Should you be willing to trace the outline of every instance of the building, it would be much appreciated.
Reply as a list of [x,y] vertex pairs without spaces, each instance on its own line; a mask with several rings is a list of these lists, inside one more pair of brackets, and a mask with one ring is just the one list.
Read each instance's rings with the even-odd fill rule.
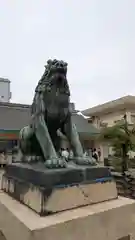
[[[16,144],[18,139],[20,129],[25,126],[29,124],[30,120],[30,105],[26,105],[13,103],[5,102],[0,102],[0,148],[5,148],[9,150]],[[88,147],[90,145],[88,144],[93,144],[93,137],[97,134],[99,134],[99,130],[95,128],[92,124],[88,123],[88,120],[83,117],[83,116],[78,114],[75,108],[73,103],[71,103],[70,107],[71,107],[73,122],[75,123],[80,136],[84,147]]]
[[[89,117],[89,122],[93,124],[94,124],[95,127],[99,129],[104,128],[102,127],[112,126],[122,119],[125,114],[126,114],[128,123],[132,125],[133,124],[135,124],[135,96],[128,95],[118,99],[99,105],[96,106],[82,111],[82,115],[83,114]],[[105,158],[106,157],[107,157],[111,150],[112,149],[105,145],[102,146],[102,150]]]
[[123,118],[124,115],[126,114],[129,124],[134,124],[135,122],[135,96],[131,96],[129,95],[103,104],[87,109],[82,111],[82,114],[86,115],[84,116],[89,116],[89,122],[90,122],[96,126],[98,128],[100,128],[106,126],[111,126],[113,125]]
[[10,83],[10,81],[9,80],[4,78],[0,78],[0,102],[9,102],[11,98]]
[[29,123],[30,115],[30,106],[28,105],[16,104],[4,102],[0,102],[0,149],[1,149],[5,148],[10,150],[17,142],[19,134],[19,131],[21,128]]

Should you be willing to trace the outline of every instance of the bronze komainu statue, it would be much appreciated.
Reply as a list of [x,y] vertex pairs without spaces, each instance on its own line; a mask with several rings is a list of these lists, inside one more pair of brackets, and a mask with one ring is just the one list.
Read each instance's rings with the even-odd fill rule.
[[38,157],[39,155],[45,163],[46,167],[52,168],[65,167],[67,166],[67,162],[62,158],[58,156],[58,152],[60,148],[60,139],[57,133],[58,130],[67,137],[73,151],[74,155],[73,161],[77,164],[81,165],[86,164],[93,164],[92,159],[84,157],[83,151],[76,128],[72,121],[71,117],[71,113],[69,108],[70,98],[70,93],[69,86],[67,80],[67,63],[63,61],[59,61],[55,59],[56,60],[48,60],[47,64],[45,67],[45,71],[35,90],[35,94],[31,108],[31,122],[29,126],[23,128],[20,132],[20,148],[23,154],[23,158],[22,159],[26,161],[29,156],[33,156]]

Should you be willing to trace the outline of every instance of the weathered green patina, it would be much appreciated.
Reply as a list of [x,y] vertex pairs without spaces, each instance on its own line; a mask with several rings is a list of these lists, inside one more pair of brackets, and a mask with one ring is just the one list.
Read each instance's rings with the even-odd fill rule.
[[48,60],[47,64],[45,67],[45,71],[36,88],[32,106],[31,109],[31,124],[20,131],[20,147],[23,154],[23,160],[26,161],[31,156],[40,159],[45,162],[46,167],[51,168],[67,167],[67,162],[57,154],[60,149],[60,138],[57,133],[59,129],[67,138],[70,144],[74,154],[73,162],[77,164],[84,165],[95,164],[93,159],[88,157],[84,157],[83,150],[80,142],[78,133],[75,125],[72,121],[71,114],[69,106],[70,100],[70,93],[69,86],[67,80],[67,63],[63,61],[59,61],[55,59],[53,60]]

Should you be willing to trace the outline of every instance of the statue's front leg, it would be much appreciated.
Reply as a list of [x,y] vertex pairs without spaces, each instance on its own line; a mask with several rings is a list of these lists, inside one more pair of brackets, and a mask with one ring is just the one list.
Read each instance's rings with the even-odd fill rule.
[[38,141],[42,150],[45,161],[45,166],[48,168],[65,168],[67,164],[65,160],[64,162],[64,159],[59,158],[57,154],[51,139],[50,135],[48,131],[48,129],[43,116],[42,114],[41,116],[39,116],[38,120],[35,125],[35,134]]
[[76,164],[81,165],[94,165],[96,164],[95,161],[92,157],[84,157],[83,149],[79,138],[79,135],[76,128],[75,124],[72,121],[70,116],[66,124],[65,125],[64,130],[67,137],[69,141],[69,142],[71,145],[74,155],[73,160]]

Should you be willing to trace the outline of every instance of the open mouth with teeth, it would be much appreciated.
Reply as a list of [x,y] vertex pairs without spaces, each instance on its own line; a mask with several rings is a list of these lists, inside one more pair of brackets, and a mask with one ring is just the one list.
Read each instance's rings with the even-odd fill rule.
[[57,83],[60,84],[65,81],[66,81],[66,78],[64,74],[58,74],[57,78],[56,79]]
[[54,66],[51,68],[50,75],[50,81],[49,85],[53,87],[52,88],[56,90],[57,94],[55,95],[61,94],[65,94],[69,96],[70,96],[69,85],[68,87],[67,76],[67,68],[66,68],[63,66]]

